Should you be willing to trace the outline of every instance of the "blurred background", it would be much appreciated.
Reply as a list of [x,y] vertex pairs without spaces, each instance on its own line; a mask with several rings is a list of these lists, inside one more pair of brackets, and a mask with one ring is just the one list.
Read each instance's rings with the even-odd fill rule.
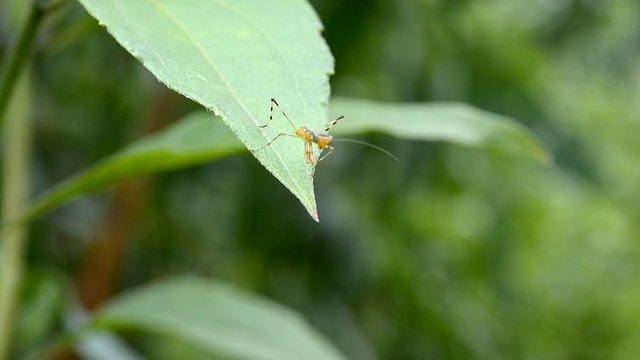
[[[359,138],[390,150],[402,160],[398,163],[367,147],[341,142],[333,155],[316,169],[316,187],[321,223],[314,223],[297,200],[247,153],[197,167],[126,181],[98,194],[82,197],[33,223],[28,258],[33,284],[73,283],[83,304],[90,310],[126,289],[171,275],[191,273],[222,279],[296,309],[353,359],[635,359],[640,351],[640,1],[630,0],[312,0],[326,29],[324,35],[336,59],[336,74],[331,78],[333,95],[399,102],[460,101],[520,120],[537,135],[555,157],[550,166],[447,144],[400,141],[377,133]],[[75,3],[55,19],[41,44],[34,64],[35,120],[32,171],[35,195],[108,156],[132,141],[167,125],[199,107],[163,87]],[[34,286],[22,311],[37,319],[20,328],[25,341],[59,325],[53,317],[37,316],[61,305],[63,295],[52,301],[55,287]],[[136,336],[130,339],[140,351],[155,359],[198,358],[179,344]]]

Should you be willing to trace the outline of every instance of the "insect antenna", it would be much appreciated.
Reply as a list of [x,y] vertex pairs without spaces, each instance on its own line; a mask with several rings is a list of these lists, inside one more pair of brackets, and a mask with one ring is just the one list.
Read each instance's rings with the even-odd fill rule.
[[382,152],[393,159],[398,162],[400,162],[400,161],[397,157],[387,150],[384,149],[378,146],[363,141],[352,139],[339,138],[332,141],[337,142],[349,142],[356,143],[370,147],[378,150]]

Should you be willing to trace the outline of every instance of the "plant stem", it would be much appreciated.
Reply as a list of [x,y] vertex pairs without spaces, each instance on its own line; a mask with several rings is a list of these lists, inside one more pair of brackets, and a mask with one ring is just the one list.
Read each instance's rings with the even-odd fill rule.
[[[29,120],[31,116],[30,111],[31,98],[28,76],[22,76],[15,89],[14,99],[8,108],[9,120],[5,125],[5,134],[2,166],[2,216],[4,221],[12,221],[20,215],[26,202],[28,176],[31,124]],[[26,232],[23,224],[3,229],[0,235],[2,241],[0,251],[0,359],[5,359],[9,355],[12,336],[12,330],[19,297],[23,266],[23,255],[26,239]]]
[[4,115],[14,87],[24,65],[31,52],[32,47],[36,37],[37,31],[43,20],[46,14],[51,13],[65,4],[69,0],[34,0],[31,6],[30,13],[21,30],[16,42],[9,49],[0,68],[0,130],[4,121]]
[[[28,60],[38,29],[46,13],[61,3],[57,1],[46,3],[36,1],[31,6],[30,12],[13,46],[8,51],[0,68],[0,130],[6,130],[3,149],[2,196],[2,223],[8,223],[19,216],[26,201],[30,142],[30,93],[27,79],[20,77],[21,72]],[[18,226],[3,229],[0,236],[0,360],[10,357],[10,346],[13,339],[13,324],[18,302],[23,269],[23,255],[26,239],[24,226]],[[7,111],[11,115],[10,120],[3,126]],[[13,96],[14,101],[10,102]]]
[[5,112],[15,85],[28,56],[29,56],[37,33],[37,30],[43,19],[46,9],[38,4],[34,3],[31,8],[29,15],[19,35],[18,40],[5,57],[4,61],[0,70],[0,130],[4,122]]

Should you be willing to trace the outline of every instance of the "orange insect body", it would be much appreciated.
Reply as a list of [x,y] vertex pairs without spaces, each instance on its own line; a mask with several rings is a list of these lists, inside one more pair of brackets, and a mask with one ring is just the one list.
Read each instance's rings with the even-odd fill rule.
[[333,141],[333,136],[326,134],[319,134],[314,132],[310,130],[305,126],[301,126],[295,130],[296,137],[301,138],[305,143],[304,151],[306,162],[310,164],[314,164],[313,153],[313,143],[315,143],[318,147],[321,150],[327,147],[329,151],[327,155],[335,149],[330,145]]
[[304,126],[297,128],[295,131],[295,135],[300,138],[304,140],[306,142],[313,142],[313,138],[315,134],[306,127]]
[[327,131],[344,117],[341,116],[322,127],[313,131],[308,129],[306,126],[296,127],[274,98],[271,98],[271,107],[269,121],[267,124],[259,126],[263,128],[267,126],[272,120],[273,104],[277,106],[287,120],[295,130],[295,135],[284,133],[279,134],[265,145],[259,149],[253,150],[254,152],[262,150],[273,143],[277,139],[282,136],[288,136],[300,138],[304,141],[304,151],[305,159],[308,164],[314,164],[315,162],[313,156],[313,144],[315,143],[321,151],[326,148],[330,151],[317,161],[321,161],[334,151],[334,147],[330,146],[334,142],[333,136],[316,132],[324,128]]

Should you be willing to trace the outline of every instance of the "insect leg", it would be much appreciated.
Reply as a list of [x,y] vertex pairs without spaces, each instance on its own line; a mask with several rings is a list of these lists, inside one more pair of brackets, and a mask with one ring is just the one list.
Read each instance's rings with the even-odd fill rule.
[[279,134],[266,144],[263,146],[257,149],[251,150],[249,151],[256,152],[260,151],[262,150],[270,145],[276,140],[282,136],[286,136],[295,137],[297,138],[297,136],[291,134],[283,133],[279,133]]
[[309,164],[314,164],[313,153],[313,143],[309,142],[305,142],[304,150],[304,154],[306,159],[306,162]]
[[328,152],[319,158],[318,162],[322,161],[323,160],[328,156],[335,150],[334,147],[330,146],[327,146]]
[[271,98],[271,102],[270,113],[269,119],[267,123],[263,125],[259,125],[259,127],[264,128],[271,123],[273,116],[273,105],[275,104],[289,123],[290,123],[293,128],[296,129],[296,127],[291,120],[284,111],[275,99],[276,98]]
[[325,132],[329,131],[331,128],[332,127],[337,124],[340,120],[344,119],[344,116],[340,115],[342,116],[340,116],[334,120],[314,130],[313,131],[313,132],[317,132],[323,129],[324,129]]

